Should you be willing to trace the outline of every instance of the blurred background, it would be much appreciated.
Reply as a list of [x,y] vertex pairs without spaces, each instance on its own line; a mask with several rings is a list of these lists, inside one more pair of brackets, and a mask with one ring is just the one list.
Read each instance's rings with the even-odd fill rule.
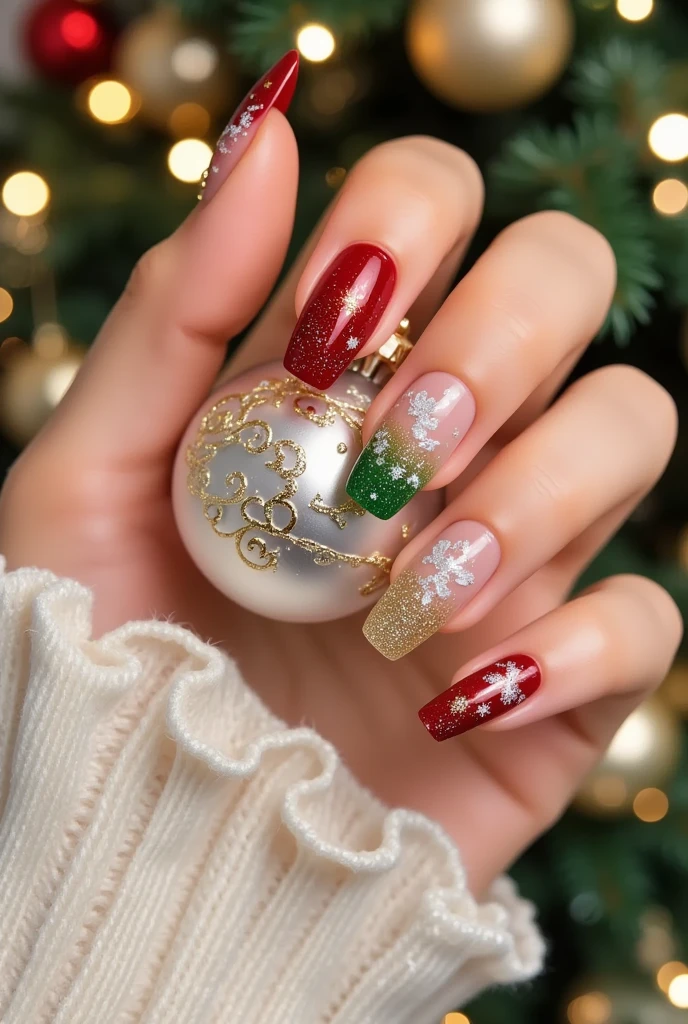
[[[302,75],[290,116],[299,140],[303,166],[294,253],[359,156],[379,141],[410,133],[428,133],[461,145],[479,161],[487,181],[487,213],[467,265],[509,220],[545,206],[569,210],[598,227],[615,247],[619,284],[608,322],[575,373],[618,360],[641,366],[671,390],[684,416],[677,452],[663,481],[587,574],[584,584],[611,572],[641,571],[666,585],[684,611],[688,608],[688,17],[685,0],[223,0],[178,0],[163,6],[132,0],[1,0],[0,28],[0,474],[5,470],[59,402],[138,256],[174,228],[192,207],[216,137],[248,85],[286,50],[297,45],[303,57]],[[551,947],[547,973],[532,986],[513,993],[490,993],[445,1024],[669,1024],[688,1017],[688,654],[677,661],[658,696],[638,710],[617,734],[604,761],[582,788],[571,812],[514,867],[519,884],[537,903]]]

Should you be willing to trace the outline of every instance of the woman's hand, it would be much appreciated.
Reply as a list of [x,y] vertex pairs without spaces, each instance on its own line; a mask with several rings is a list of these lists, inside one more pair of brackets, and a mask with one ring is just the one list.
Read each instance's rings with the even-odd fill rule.
[[[381,247],[396,267],[396,279],[357,337],[365,354],[390,335],[410,307],[418,343],[402,368],[381,392],[366,420],[366,441],[384,422],[391,408],[426,374],[446,374],[460,383],[461,416],[426,467],[431,487],[448,487],[448,507],[398,558],[393,575],[397,583],[379,603],[366,631],[389,656],[412,648],[435,627],[443,631],[393,664],[374,649],[361,633],[362,617],[310,627],[264,621],[224,600],[194,568],[176,532],[170,501],[171,464],[182,432],[210,389],[223,362],[226,339],[243,329],[267,298],[281,267],[290,237],[297,184],[297,156],[293,134],[281,114],[272,110],[237,164],[172,237],[144,256],[59,410],[8,475],[0,507],[0,546],[11,568],[36,564],[94,587],[99,632],[136,617],[166,616],[227,647],[269,707],[290,723],[310,722],[336,745],[359,779],[386,801],[419,809],[440,821],[460,845],[473,886],[480,890],[558,816],[625,716],[663,678],[682,632],[679,615],[669,596],[651,581],[629,576],[607,580],[568,604],[565,599],[579,573],[661,475],[675,439],[675,410],[662,387],[635,369],[616,365],[586,376],[549,404],[603,319],[615,285],[614,262],[607,243],[591,228],[561,213],[543,213],[516,223],[503,233],[448,297],[444,297],[480,215],[482,186],[474,163],[456,148],[430,138],[405,138],[376,148],[355,167],[310,244],[227,371],[231,374],[282,354],[297,317],[329,263],[349,245],[364,241]],[[534,658],[542,677],[517,675],[508,701],[499,688],[462,722],[464,683],[424,718],[440,736],[452,733],[508,707],[509,714],[447,743],[435,744],[418,720],[417,710],[445,690],[453,677],[506,673],[509,660]],[[439,540],[477,540],[482,552],[448,572],[448,592],[435,617],[407,615],[398,595]],[[290,365],[301,375],[320,373],[323,354],[299,333],[290,350]]]

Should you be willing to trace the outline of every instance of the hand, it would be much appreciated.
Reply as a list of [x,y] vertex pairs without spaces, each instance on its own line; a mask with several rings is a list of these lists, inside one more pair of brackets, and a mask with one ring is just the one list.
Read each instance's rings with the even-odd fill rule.
[[[174,235],[143,258],[57,414],[12,468],[0,502],[0,542],[10,568],[38,564],[94,587],[99,632],[136,617],[166,616],[225,646],[268,705],[289,723],[310,722],[335,744],[360,780],[386,801],[419,809],[440,821],[460,845],[474,889],[479,891],[558,816],[625,716],[664,676],[680,639],[680,617],[669,596],[652,582],[628,576],[608,580],[565,604],[577,575],[659,477],[675,441],[675,411],[669,395],[635,369],[615,365],[585,377],[549,404],[603,319],[614,288],[614,262],[607,244],[593,229],[561,213],[541,213],[507,228],[448,297],[442,301],[480,215],[482,183],[468,156],[437,140],[410,137],[374,149],[355,167],[313,239],[229,368],[231,374],[282,354],[296,317],[334,256],[354,242],[379,244],[396,265],[396,282],[361,319],[362,352],[369,352],[391,333],[409,306],[419,340],[413,352],[373,405],[366,421],[367,440],[402,396],[424,373],[449,374],[462,383],[461,427],[429,466],[430,487],[448,486],[448,507],[396,560],[394,579],[417,566],[446,531],[456,544],[469,527],[488,553],[463,564],[475,578],[465,588],[449,578],[450,602],[441,606],[442,632],[394,664],[376,652],[361,633],[362,617],[299,628],[260,619],[225,601],[196,570],[178,538],[170,507],[170,470],[180,435],[213,384],[224,357],[226,338],[242,330],[263,304],[281,267],[290,236],[297,184],[296,142],[281,112],[265,115],[250,146]],[[436,744],[419,722],[416,712],[455,679],[518,655],[532,656],[543,676],[538,690],[503,717],[446,743]],[[398,629],[399,602],[383,597],[368,632],[392,655],[384,631]],[[289,350],[293,366],[304,353],[303,331]],[[416,619],[410,646],[428,629]]]

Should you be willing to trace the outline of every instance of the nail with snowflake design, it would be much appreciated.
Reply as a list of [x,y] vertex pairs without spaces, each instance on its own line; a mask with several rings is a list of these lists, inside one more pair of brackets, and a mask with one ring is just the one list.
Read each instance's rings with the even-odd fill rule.
[[494,535],[482,524],[472,521],[460,521],[449,526],[402,571],[370,613],[363,627],[364,634],[374,647],[390,660],[396,660],[414,649],[447,624],[475,595],[493,574],[500,561],[500,547]]
[[398,400],[360,455],[349,477],[346,487],[347,492],[357,503],[381,520],[390,518],[409,502],[416,492],[427,484],[452,454],[471,426],[475,415],[475,400],[466,385],[452,375],[441,372],[431,372],[420,377]]
[[208,169],[203,174],[199,199],[208,202],[217,192],[250,144],[260,124],[268,112],[274,108],[286,113],[294,94],[299,64],[298,50],[291,50],[284,55],[251,89],[237,108],[219,138]]
[[527,699],[539,688],[541,681],[541,672],[535,660],[527,655],[510,655],[458,681],[419,710],[420,719],[434,739],[442,741],[463,733],[510,711]]
[[391,256],[378,246],[367,243],[355,243],[342,250],[321,276],[300,315],[287,349],[284,364],[288,371],[306,383],[320,390],[327,389],[337,380],[374,333],[392,297],[397,277],[396,265]]

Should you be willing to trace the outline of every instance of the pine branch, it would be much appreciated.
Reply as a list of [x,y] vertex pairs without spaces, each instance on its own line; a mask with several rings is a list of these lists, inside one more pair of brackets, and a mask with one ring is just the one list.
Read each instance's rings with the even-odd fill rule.
[[650,123],[666,109],[664,105],[668,67],[663,55],[651,45],[633,43],[620,38],[614,38],[575,62],[567,92],[572,99],[586,108],[604,113],[613,118],[625,137],[636,142],[644,141],[645,132]]
[[635,184],[635,166],[629,142],[619,134],[614,121],[603,114],[578,114],[572,128],[551,129],[537,125],[509,142],[500,159],[491,167],[491,180],[498,206],[512,213],[524,213],[534,209],[557,209],[569,212],[597,228],[610,242],[617,260],[618,278],[616,294],[605,328],[611,331],[619,344],[627,344],[635,322],[647,322],[654,303],[653,292],[661,286],[662,280],[656,269],[657,258],[652,236],[652,217]]
[[408,0],[306,0],[290,5],[282,0],[240,0],[235,4],[230,0],[176,0],[182,12],[186,17],[213,17],[217,22],[219,11],[227,16],[233,8],[232,49],[250,66],[258,70],[273,63],[287,50],[293,46],[297,30],[310,21],[326,25],[334,34],[339,45],[365,37],[376,31],[389,29],[400,21]]

